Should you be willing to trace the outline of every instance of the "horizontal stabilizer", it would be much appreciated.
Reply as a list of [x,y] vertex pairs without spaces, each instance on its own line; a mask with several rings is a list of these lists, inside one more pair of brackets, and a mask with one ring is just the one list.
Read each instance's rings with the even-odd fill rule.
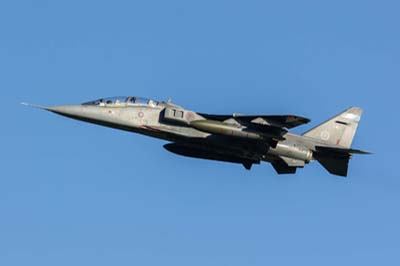
[[321,156],[316,156],[317,161],[330,173],[336,175],[346,177],[348,172],[348,168],[350,157],[350,156],[345,157],[341,157]]
[[343,148],[331,147],[316,146],[316,150],[314,154],[315,159],[327,170],[332,174],[346,177],[347,176],[349,160],[353,154],[370,154],[370,152],[360,150]]
[[340,154],[346,155],[357,154],[372,154],[371,152],[367,151],[359,150],[355,149],[351,149],[341,148],[332,147],[316,146],[316,151],[319,152],[327,154],[327,153]]

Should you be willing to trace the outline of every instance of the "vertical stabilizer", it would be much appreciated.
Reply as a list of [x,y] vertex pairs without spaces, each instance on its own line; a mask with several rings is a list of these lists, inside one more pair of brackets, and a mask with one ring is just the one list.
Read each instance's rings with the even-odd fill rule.
[[358,126],[363,110],[358,107],[352,107],[340,114],[328,120],[303,134],[305,136],[321,140],[329,144],[342,146],[346,148],[350,148]]

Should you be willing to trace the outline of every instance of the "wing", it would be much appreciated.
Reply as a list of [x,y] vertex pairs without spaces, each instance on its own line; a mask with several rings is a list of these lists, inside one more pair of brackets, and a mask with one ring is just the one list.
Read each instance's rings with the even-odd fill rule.
[[230,119],[234,119],[240,123],[245,124],[253,124],[266,125],[281,128],[285,128],[289,129],[305,124],[309,123],[311,120],[307,118],[299,116],[293,115],[241,115],[237,114],[229,115],[221,115],[203,114],[199,114],[207,119],[220,121],[224,121]]
[[275,126],[282,127],[290,129],[301,125],[309,123],[311,120],[307,118],[299,116],[291,115],[275,115],[271,116],[265,116],[259,117],[262,119],[266,121]]

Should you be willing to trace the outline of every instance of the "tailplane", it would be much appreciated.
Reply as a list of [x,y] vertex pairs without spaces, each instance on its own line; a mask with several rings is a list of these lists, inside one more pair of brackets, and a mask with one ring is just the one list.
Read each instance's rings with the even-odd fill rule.
[[315,147],[314,157],[324,168],[332,174],[346,177],[348,172],[348,168],[349,162],[353,154],[371,154],[370,152],[361,150],[342,148],[325,147],[319,146]]

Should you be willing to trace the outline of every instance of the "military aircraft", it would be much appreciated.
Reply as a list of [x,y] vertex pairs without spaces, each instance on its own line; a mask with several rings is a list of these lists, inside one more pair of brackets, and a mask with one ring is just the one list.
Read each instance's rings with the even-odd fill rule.
[[294,174],[298,168],[302,168],[311,161],[318,161],[329,173],[340,176],[347,176],[349,161],[353,154],[368,154],[369,152],[350,148],[362,113],[362,108],[352,107],[300,135],[288,132],[289,129],[311,122],[308,118],[294,115],[244,115],[240,114],[222,115],[199,113],[186,109],[169,101],[158,102],[153,100],[137,97],[113,97],[92,101],[77,105],[46,107],[27,104],[23,104],[43,109],[64,116],[78,120],[113,128],[141,134],[169,141],[164,147],[168,151],[179,155],[197,158],[242,164],[249,171],[254,163],[270,162],[278,174]]

